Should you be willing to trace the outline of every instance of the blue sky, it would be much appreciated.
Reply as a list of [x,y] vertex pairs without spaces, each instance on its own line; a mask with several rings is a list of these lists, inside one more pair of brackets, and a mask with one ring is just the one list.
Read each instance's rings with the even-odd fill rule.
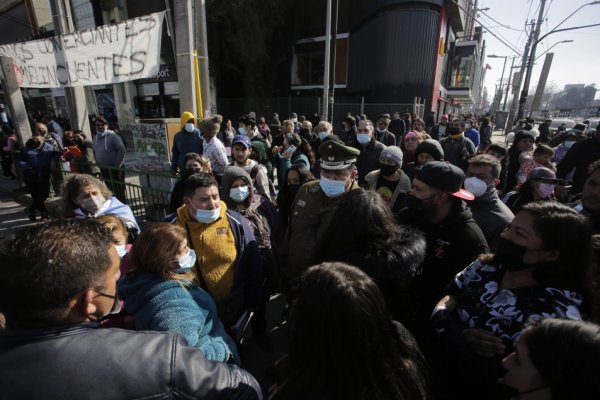
[[[600,88],[600,26],[578,30],[554,33],[539,43],[536,51],[538,55],[554,44],[563,40],[573,40],[573,43],[561,43],[551,49],[554,54],[553,62],[549,73],[548,84],[554,83],[561,90],[565,84],[576,83],[595,84]],[[522,54],[527,37],[524,30],[526,21],[537,19],[539,12],[540,0],[479,0],[478,8],[482,9],[489,8],[489,10],[480,11],[478,20],[489,30],[502,37],[504,41]],[[592,0],[546,0],[545,19],[541,27],[540,36],[550,31],[571,13],[584,4],[592,2]],[[584,7],[562,24],[560,28],[572,27],[600,23],[600,4]],[[492,93],[501,76],[504,58],[487,58],[486,62],[493,68],[487,71],[485,83],[488,89],[488,93]],[[516,53],[487,32],[484,36],[486,43],[486,55],[494,54],[502,56],[511,56]],[[534,66],[531,82],[531,87],[535,86],[539,78],[544,58],[543,55]],[[504,80],[506,84],[510,62],[510,58],[507,63]]]

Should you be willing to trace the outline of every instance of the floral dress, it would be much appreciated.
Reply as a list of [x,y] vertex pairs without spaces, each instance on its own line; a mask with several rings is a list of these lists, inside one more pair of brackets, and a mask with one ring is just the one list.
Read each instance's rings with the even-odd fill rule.
[[450,284],[449,293],[458,297],[457,313],[464,329],[475,328],[485,329],[492,332],[503,340],[508,348],[512,348],[524,328],[533,322],[547,318],[562,318],[574,320],[581,320],[580,307],[582,303],[582,295],[573,291],[537,285],[507,289],[500,289],[500,283],[502,276],[502,270],[497,266],[482,264],[476,261],[457,275]]

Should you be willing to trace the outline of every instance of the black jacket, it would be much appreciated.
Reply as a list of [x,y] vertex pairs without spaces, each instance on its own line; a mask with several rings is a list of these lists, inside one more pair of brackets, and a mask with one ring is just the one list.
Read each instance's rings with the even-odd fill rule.
[[259,385],[250,374],[232,365],[206,360],[199,349],[185,345],[185,340],[173,332],[137,332],[118,329],[96,329],[96,324],[84,324],[59,328],[20,330],[8,330],[0,332],[0,386],[3,399],[39,399],[43,398],[74,399],[262,399]]
[[588,176],[588,168],[590,164],[600,159],[600,140],[593,138],[575,143],[572,147],[566,154],[557,167],[557,177],[564,180],[568,174],[575,168],[575,172],[573,178],[571,193],[576,194],[580,193]]
[[[415,319],[421,322],[428,321],[434,306],[446,293],[446,287],[456,274],[468,266],[481,254],[489,252],[489,247],[483,233],[473,218],[470,210],[464,201],[459,201],[454,207],[446,218],[442,222],[433,224],[412,209],[406,208],[398,212],[398,222],[402,225],[408,225],[420,230],[425,234],[427,248],[425,261],[417,270],[415,278],[410,288],[412,298],[409,313],[413,317],[408,317],[407,326],[412,332],[411,327],[417,331],[423,328],[422,323],[420,327],[411,326],[411,319]],[[419,332],[412,331],[419,340]]]
[[352,142],[349,145],[359,150],[360,154],[357,158],[356,166],[358,171],[358,182],[362,183],[366,175],[370,172],[379,169],[379,158],[382,151],[386,146],[372,138],[370,142],[365,146],[363,147],[356,139]]
[[514,217],[513,212],[501,201],[495,188],[481,196],[476,198],[469,203],[474,219],[482,231],[490,247],[494,247],[501,233]]

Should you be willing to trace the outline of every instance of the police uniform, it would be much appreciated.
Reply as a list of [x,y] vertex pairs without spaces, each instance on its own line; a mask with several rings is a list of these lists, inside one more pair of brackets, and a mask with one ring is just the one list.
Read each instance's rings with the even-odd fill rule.
[[[316,252],[319,244],[325,240],[338,205],[344,194],[338,197],[332,198],[326,196],[320,185],[320,181],[312,181],[303,185],[298,191],[291,208],[289,225],[281,248],[282,264],[282,274],[284,290],[310,266],[319,261]],[[335,140],[329,140],[324,142],[319,146],[318,151],[321,156],[321,161],[320,165],[322,170],[343,170],[349,168],[355,163],[360,151]],[[355,180],[349,190],[355,189],[359,187]]]

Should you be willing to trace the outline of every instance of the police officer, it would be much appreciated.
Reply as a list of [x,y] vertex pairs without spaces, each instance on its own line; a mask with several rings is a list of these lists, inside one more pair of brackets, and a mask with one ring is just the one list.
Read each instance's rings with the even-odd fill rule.
[[358,188],[357,180],[358,174],[355,164],[360,151],[352,147],[344,145],[341,141],[327,140],[319,146],[318,151],[321,156],[320,169],[320,180],[308,182],[299,189],[291,209],[289,225],[284,238],[281,254],[282,258],[282,270],[283,288],[286,292],[294,280],[314,262],[317,244],[324,240],[338,205],[344,194],[351,190]]

